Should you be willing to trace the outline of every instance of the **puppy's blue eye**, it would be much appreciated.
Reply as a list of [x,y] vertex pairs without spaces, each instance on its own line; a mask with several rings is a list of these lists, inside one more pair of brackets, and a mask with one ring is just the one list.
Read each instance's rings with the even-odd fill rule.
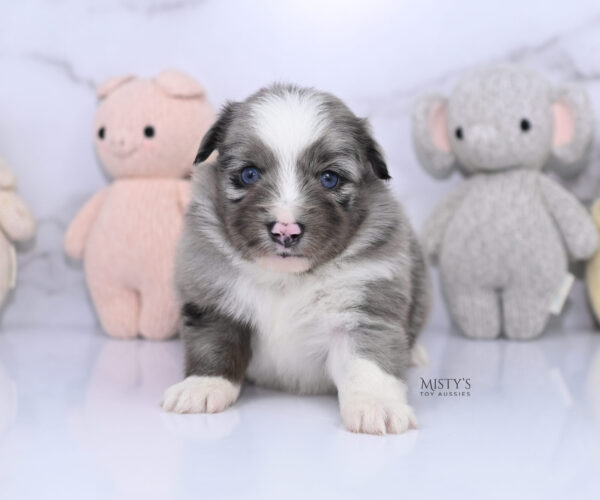
[[336,187],[339,181],[339,176],[335,173],[331,171],[326,171],[321,174],[320,179],[321,183],[324,187],[328,189],[332,189]]
[[244,183],[248,185],[251,185],[257,182],[260,177],[259,170],[255,167],[245,167],[241,172],[241,178]]

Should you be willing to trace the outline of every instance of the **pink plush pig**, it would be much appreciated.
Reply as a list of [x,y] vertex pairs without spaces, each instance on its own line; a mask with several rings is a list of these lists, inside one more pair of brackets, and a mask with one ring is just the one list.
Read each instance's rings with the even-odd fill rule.
[[115,180],[87,202],[68,228],[65,239],[65,250],[70,257],[83,260],[88,286],[102,326],[109,335],[121,338],[144,337],[154,339],[167,339],[176,333],[177,313],[173,281],[175,250],[189,198],[189,181],[185,179],[191,168],[200,140],[214,120],[214,113],[202,86],[190,77],[178,71],[166,70],[153,79],[140,79],[130,76],[111,79],[100,85],[97,91],[100,101],[94,122],[96,151],[105,169]]

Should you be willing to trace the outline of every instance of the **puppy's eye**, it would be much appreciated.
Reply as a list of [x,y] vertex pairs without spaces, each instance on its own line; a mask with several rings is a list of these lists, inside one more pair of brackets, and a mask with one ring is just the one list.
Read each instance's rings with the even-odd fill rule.
[[455,135],[458,140],[462,140],[463,138],[463,131],[462,127],[457,127],[455,131]]
[[146,138],[150,138],[154,137],[155,134],[155,130],[153,126],[149,125],[144,128],[144,135]]
[[529,120],[525,118],[521,120],[520,125],[520,129],[524,132],[526,132],[530,130],[531,128],[531,124]]
[[323,186],[328,189],[332,189],[336,187],[339,181],[339,176],[335,172],[329,171],[324,171],[320,177],[320,181]]
[[242,169],[241,174],[241,178],[242,182],[248,185],[252,185],[258,181],[260,177],[260,174],[257,168],[253,166],[249,166]]
[[98,128],[97,135],[100,140],[103,140],[105,137],[105,127]]

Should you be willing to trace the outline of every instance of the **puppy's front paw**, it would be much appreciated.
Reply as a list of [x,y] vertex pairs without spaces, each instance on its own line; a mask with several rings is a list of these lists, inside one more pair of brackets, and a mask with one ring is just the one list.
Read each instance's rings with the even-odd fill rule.
[[185,380],[170,387],[166,390],[162,404],[162,408],[167,411],[179,413],[214,413],[223,411],[234,403],[238,398],[240,391],[240,385],[237,385],[222,377],[200,376],[189,376]]
[[392,434],[400,434],[411,428],[417,428],[418,422],[411,407],[401,400],[391,399],[380,399],[375,397],[362,395],[354,395],[341,403],[341,417],[346,428],[353,432],[383,435],[387,433]]

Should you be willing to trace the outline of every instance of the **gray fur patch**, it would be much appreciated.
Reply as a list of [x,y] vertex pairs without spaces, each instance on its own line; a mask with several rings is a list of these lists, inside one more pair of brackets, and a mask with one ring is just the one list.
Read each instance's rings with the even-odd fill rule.
[[368,233],[361,234],[355,244],[362,240],[364,245],[358,253],[353,257],[357,262],[394,260],[398,263],[397,272],[391,279],[381,279],[369,282],[365,286],[363,292],[363,301],[359,308],[363,314],[360,322],[353,334],[358,350],[366,357],[373,360],[384,370],[398,377],[402,377],[404,371],[409,365],[410,352],[418,335],[424,326],[430,309],[430,284],[427,266],[416,235],[409,225],[396,201],[387,193],[372,193],[369,216],[365,225],[371,229]]
[[251,332],[249,327],[224,316],[211,309],[203,309],[196,305],[188,302],[182,308],[180,331],[185,345],[185,376],[195,375],[202,376],[220,376],[238,384],[243,380],[251,355],[250,341],[251,337]]

